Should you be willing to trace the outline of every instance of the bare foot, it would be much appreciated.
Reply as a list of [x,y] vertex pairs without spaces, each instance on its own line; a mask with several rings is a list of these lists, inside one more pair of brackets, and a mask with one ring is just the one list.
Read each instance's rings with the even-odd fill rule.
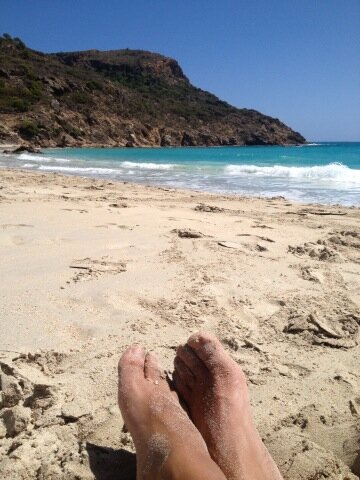
[[200,480],[205,478],[211,480],[226,480],[222,472],[210,456],[205,443],[202,437],[180,405],[176,393],[171,391],[154,355],[150,353],[146,354],[140,346],[132,346],[124,353],[119,362],[119,392],[118,397],[120,409],[125,423],[134,440],[137,456],[137,480]]
[[231,359],[218,340],[212,335],[205,333],[199,333],[190,337],[185,346],[178,348],[175,364],[174,379],[176,389],[187,405],[191,419],[202,435],[207,445],[211,456],[229,480],[281,480],[282,477],[268,451],[262,442],[253,422],[247,385],[243,371],[235,361]]

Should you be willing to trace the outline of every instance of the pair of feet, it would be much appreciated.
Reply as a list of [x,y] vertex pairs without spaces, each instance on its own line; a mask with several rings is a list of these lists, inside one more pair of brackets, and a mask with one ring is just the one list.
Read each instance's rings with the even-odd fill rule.
[[199,333],[190,337],[186,344],[178,348],[174,364],[173,389],[167,380],[154,354],[145,352],[141,346],[131,346],[122,356],[119,362],[119,405],[125,423],[133,438],[137,454],[137,480],[279,480],[283,479],[273,460],[262,442],[253,422],[244,372],[230,357],[216,338],[206,333]]

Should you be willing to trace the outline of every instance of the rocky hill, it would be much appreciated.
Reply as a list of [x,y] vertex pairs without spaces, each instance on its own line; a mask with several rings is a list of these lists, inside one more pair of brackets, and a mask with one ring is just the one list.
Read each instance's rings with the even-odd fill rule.
[[215,96],[192,85],[176,61],[158,54],[136,50],[120,50],[103,52],[95,50],[66,53],[46,54],[29,49],[20,39],[4,34],[0,39],[0,143],[20,143],[25,141],[40,146],[80,146],[84,145],[127,146],[263,145],[304,143],[305,139],[278,120],[249,109],[238,109],[220,100]]

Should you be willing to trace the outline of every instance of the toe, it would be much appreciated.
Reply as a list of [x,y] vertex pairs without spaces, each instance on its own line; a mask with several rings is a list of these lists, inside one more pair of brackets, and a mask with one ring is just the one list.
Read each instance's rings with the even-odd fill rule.
[[177,356],[174,360],[174,364],[175,370],[174,370],[177,374],[178,377],[182,384],[184,384],[190,389],[192,389],[196,381],[195,377],[191,371],[187,366],[181,359],[181,358]]
[[145,366],[144,370],[145,376],[146,379],[151,380],[155,383],[157,383],[161,380],[165,378],[163,370],[159,364],[159,363],[156,356],[152,352],[148,352],[145,357]]
[[196,379],[203,379],[207,373],[207,369],[205,365],[200,358],[196,355],[192,349],[186,345],[184,346],[179,346],[177,350],[176,358],[179,358],[182,362],[188,369],[192,375]]
[[128,403],[128,399],[132,397],[144,380],[144,372],[145,352],[142,347],[134,345],[126,350],[121,357],[118,364],[118,399],[120,408]]
[[141,376],[143,378],[144,374],[145,352],[143,348],[137,345],[133,345],[126,350],[121,357],[119,361],[118,366],[119,379],[123,379],[123,377],[131,376],[135,375],[136,377]]
[[192,395],[192,391],[188,384],[184,382],[180,375],[179,370],[175,370],[173,373],[173,380],[174,386],[178,395],[180,399],[184,401],[186,405],[186,409],[190,403]]
[[218,339],[212,334],[205,332],[198,332],[190,337],[187,342],[187,344],[202,361],[209,370],[215,369],[219,369],[219,368],[227,370],[234,367],[234,362],[224,348]]

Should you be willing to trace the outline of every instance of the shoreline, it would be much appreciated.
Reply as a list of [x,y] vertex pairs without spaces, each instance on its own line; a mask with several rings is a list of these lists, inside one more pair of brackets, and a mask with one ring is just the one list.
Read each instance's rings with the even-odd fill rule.
[[[171,372],[175,346],[184,342],[189,335],[200,329],[213,331],[244,370],[248,381],[256,424],[286,480],[309,480],[320,474],[327,478],[355,480],[359,474],[358,423],[360,412],[360,332],[360,208],[300,204],[277,198],[237,197],[65,175],[0,168],[0,282],[2,305],[0,358],[3,398],[0,413],[0,475],[16,480],[33,479],[40,470],[45,477],[88,480],[121,473],[122,480],[135,480],[134,446],[124,426],[116,404],[116,365],[120,354],[130,343],[139,343],[157,352],[165,368]],[[16,430],[1,415],[6,409],[8,417],[17,419]]]
[[84,176],[77,174],[68,173],[53,171],[50,172],[30,170],[22,168],[12,167],[4,166],[6,167],[0,167],[0,171],[17,171],[27,175],[55,176],[100,182],[109,184],[128,185],[134,187],[142,187],[147,189],[151,188],[156,190],[163,191],[179,192],[181,194],[185,194],[194,197],[195,195],[202,196],[206,199],[214,197],[222,200],[241,201],[249,201],[254,200],[265,201],[281,200],[293,206],[306,207],[334,208],[354,210],[360,210],[360,205],[354,205],[332,204],[312,202],[303,202],[289,198],[283,195],[265,196],[225,193],[193,189],[189,188],[182,188],[165,185],[161,185],[132,182],[127,180],[109,178],[105,178],[93,176]]
[[[334,206],[354,208],[360,208],[360,203],[356,203],[356,188],[353,192],[350,180],[350,190],[345,190],[345,186],[342,185],[340,188],[329,187],[329,189],[322,192],[321,190],[323,187],[321,183],[323,180],[322,175],[329,176],[330,181],[332,176],[333,175],[338,176],[345,175],[349,176],[348,170],[352,168],[352,167],[345,164],[341,167],[347,169],[344,174],[343,170],[333,172],[330,168],[330,171],[326,170],[320,174],[316,172],[316,168],[330,167],[337,168],[336,165],[343,165],[329,160],[330,163],[323,165],[312,165],[302,167],[301,165],[288,165],[279,163],[279,165],[276,163],[264,167],[265,169],[279,167],[281,176],[281,168],[290,169],[295,168],[301,171],[302,169],[309,170],[315,169],[314,177],[318,179],[318,186],[320,194],[320,199],[317,199],[318,193],[312,194],[311,188],[305,186],[303,191],[301,190],[302,186],[297,183],[292,183],[297,177],[292,177],[291,171],[288,175],[291,181],[287,184],[286,175],[280,179],[283,183],[283,188],[275,189],[272,193],[270,177],[271,179],[274,174],[276,179],[277,173],[271,173],[268,181],[266,180],[262,185],[262,173],[266,178],[267,173],[260,172],[261,174],[258,178],[260,179],[258,185],[252,184],[248,192],[246,190],[247,180],[242,180],[243,184],[240,183],[238,187],[230,181],[228,189],[225,188],[226,182],[220,183],[219,185],[213,184],[212,186],[206,185],[208,186],[203,185],[204,189],[200,190],[195,184],[199,181],[195,176],[188,181],[188,187],[180,187],[180,189],[187,189],[190,193],[195,192],[197,193],[202,192],[217,195],[242,198],[261,198],[265,199],[279,196],[283,197],[290,202],[306,205],[317,205],[325,207],[328,206]],[[34,168],[25,169],[23,165],[19,166],[4,165],[0,168],[11,168],[18,169],[22,171],[41,171],[56,172],[60,174],[85,178],[95,178],[103,180],[116,181],[120,182],[124,181],[136,184],[133,180],[138,175],[140,179],[137,184],[144,185],[153,185],[154,187],[165,188],[179,188],[171,180],[167,179],[164,181],[160,178],[152,183],[148,183],[148,179],[144,178],[142,169],[138,169],[133,176],[129,176],[126,170],[121,171],[121,163],[117,164],[115,162],[113,166],[106,164],[104,168],[100,165],[90,165],[72,166],[71,158],[65,162],[70,162],[69,166],[58,166],[50,164],[50,166],[44,166],[34,163]],[[108,174],[107,179],[105,174],[92,172],[87,175],[86,174],[82,175],[80,171],[87,170],[105,170],[113,168],[115,170],[111,170],[112,174]],[[46,158],[46,151],[32,151],[25,148],[24,151],[19,152],[19,154],[23,153],[38,154],[44,155],[44,157],[48,162],[51,157]],[[14,144],[0,146],[0,154],[2,149],[3,153],[8,153],[7,157],[11,157],[11,153],[7,151],[6,147],[14,149],[19,146]],[[241,163],[232,165],[224,163],[224,167],[228,166],[230,167],[239,168],[243,167]],[[311,175],[314,173],[305,171],[307,172],[300,172],[300,178],[304,177],[306,180],[307,175]],[[124,159],[124,163],[129,163],[129,166],[133,160],[131,155],[129,158],[125,157]],[[249,166],[252,167],[262,169],[261,162],[258,166],[255,161],[255,164]],[[337,194],[341,198],[335,203],[332,202],[332,198],[336,198]],[[193,149],[204,148],[202,147],[180,147],[186,149],[188,148]],[[256,172],[250,181],[254,183],[256,176]],[[300,187],[299,194],[292,195],[292,191],[296,192]],[[177,166],[181,165],[181,159],[179,165],[172,164],[170,159],[170,165]],[[134,168],[136,169],[138,165],[135,161]],[[128,151],[128,148],[123,147],[122,149]],[[150,166],[152,164],[153,159],[150,159]],[[116,173],[116,168],[120,169],[118,173]],[[229,175],[229,179],[236,178]],[[91,148],[98,149],[98,147],[86,147]],[[60,159],[59,161],[63,162],[66,160]],[[358,173],[358,171],[355,167],[354,171]],[[15,162],[20,160],[16,157]],[[68,149],[64,147],[59,149],[60,152],[63,148]],[[54,157],[54,161],[56,164],[56,157]],[[24,166],[31,167],[32,164]],[[356,142],[346,142],[351,144]],[[108,148],[108,150],[113,150],[113,148]],[[305,198],[295,198],[303,196]],[[265,190],[264,194],[260,193]],[[72,149],[75,147],[70,147],[68,148]],[[178,147],[170,147],[175,149]],[[221,147],[225,149],[229,147]],[[146,165],[146,161],[144,161],[144,165]],[[240,190],[237,194],[236,190]],[[28,161],[31,161],[30,156]],[[159,163],[160,167],[163,164]],[[315,175],[320,175],[319,178]],[[308,195],[309,200],[306,199]],[[248,165],[244,165],[246,168]],[[73,172],[69,170],[75,170]],[[129,172],[133,174],[135,172]],[[245,178],[247,178],[245,172]],[[288,148],[284,146],[283,148]],[[116,176],[119,178],[114,178]],[[156,177],[151,178],[156,179]]]
[[[0,153],[4,153],[5,150],[15,150],[20,147],[24,147],[24,151],[28,151],[31,153],[32,149],[46,150],[47,149],[55,150],[92,148],[97,149],[122,149],[126,150],[141,149],[160,149],[158,150],[167,149],[200,149],[204,148],[209,149],[234,148],[251,148],[256,147],[263,148],[280,147],[287,148],[298,147],[315,146],[323,144],[335,144],[344,143],[355,144],[360,143],[360,141],[340,141],[307,141],[302,144],[291,144],[251,145],[242,144],[234,145],[197,145],[191,146],[183,145],[168,146],[154,145],[132,146],[104,144],[85,144],[62,146],[57,146],[53,147],[49,146],[41,146],[37,144],[32,145],[24,142],[16,144],[13,143],[9,144],[0,144]],[[15,152],[8,152],[11,154]]]

